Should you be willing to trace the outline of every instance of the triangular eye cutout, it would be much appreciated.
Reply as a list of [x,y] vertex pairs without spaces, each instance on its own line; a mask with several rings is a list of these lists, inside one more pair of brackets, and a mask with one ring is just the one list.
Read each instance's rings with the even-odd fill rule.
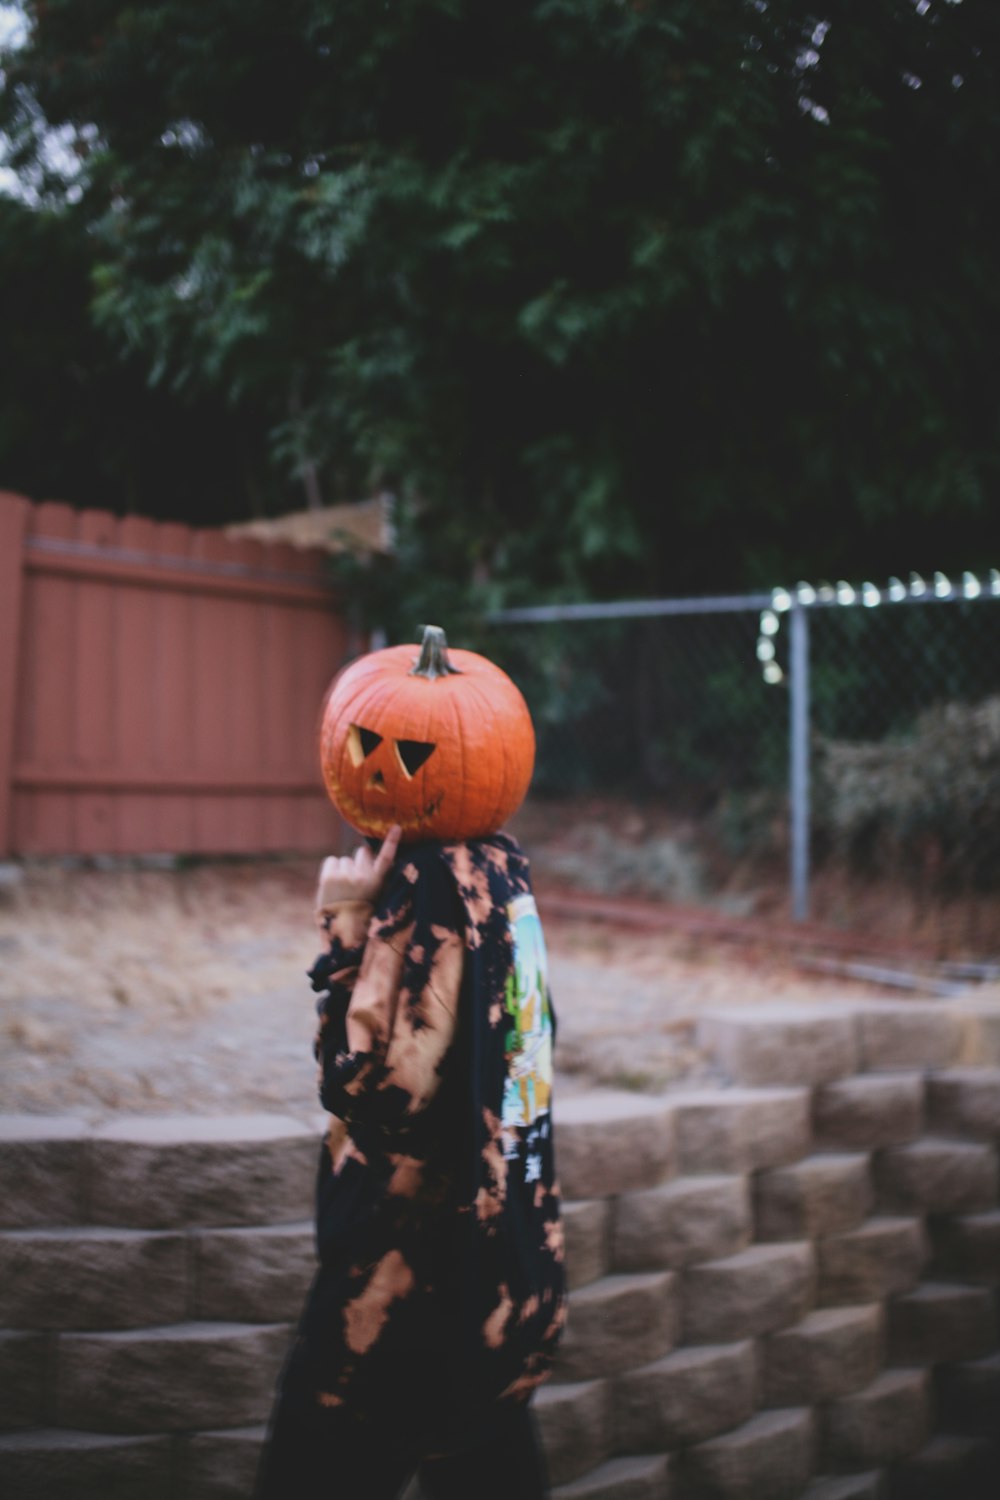
[[397,740],[395,744],[400,763],[407,777],[411,778],[428,759],[437,746],[431,743],[409,740]]
[[351,724],[348,733],[347,747],[352,763],[357,767],[382,741],[382,736],[370,730],[356,724]]

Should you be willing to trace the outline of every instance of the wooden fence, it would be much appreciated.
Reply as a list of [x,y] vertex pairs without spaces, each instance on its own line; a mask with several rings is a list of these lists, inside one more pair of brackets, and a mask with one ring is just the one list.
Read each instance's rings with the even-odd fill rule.
[[226,538],[216,531],[43,503],[0,492],[0,855],[326,851],[341,847],[343,828],[322,791],[316,748],[317,718],[325,688],[347,654],[347,624],[325,573],[325,553]]

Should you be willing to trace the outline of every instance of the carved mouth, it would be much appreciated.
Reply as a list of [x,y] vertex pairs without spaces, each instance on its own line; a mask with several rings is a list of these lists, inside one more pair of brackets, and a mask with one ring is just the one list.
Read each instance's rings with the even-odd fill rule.
[[[444,800],[444,794],[440,793],[417,813],[406,817],[395,814],[390,810],[378,812],[365,808],[357,798],[341,786],[336,786],[333,800],[341,813],[351,823],[364,826],[367,830],[383,835],[395,822],[400,825],[404,833],[420,832],[438,812]],[[377,790],[387,793],[381,773],[375,773],[383,783]]]

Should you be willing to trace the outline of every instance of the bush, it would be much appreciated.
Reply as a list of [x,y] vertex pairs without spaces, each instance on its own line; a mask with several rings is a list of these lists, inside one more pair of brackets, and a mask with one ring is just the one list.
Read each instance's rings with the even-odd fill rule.
[[1000,885],[1000,695],[973,704],[954,702],[932,706],[918,715],[907,733],[872,744],[826,738],[818,740],[815,816],[818,832],[856,865],[871,870],[906,870],[911,878],[963,888]]

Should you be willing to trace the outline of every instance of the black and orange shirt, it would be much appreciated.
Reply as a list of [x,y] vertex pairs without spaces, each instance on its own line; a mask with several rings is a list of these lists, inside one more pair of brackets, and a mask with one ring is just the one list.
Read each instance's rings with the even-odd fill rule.
[[563,1250],[552,1121],[554,1023],[544,939],[533,897],[527,860],[513,838],[499,834],[460,844],[423,843],[402,848],[375,905],[340,902],[319,914],[330,943],[310,975],[321,996],[317,1052],[321,1100],[334,1119],[322,1155],[317,1197],[317,1235],[321,1268],[299,1334],[312,1351],[317,1401],[324,1405],[383,1405],[388,1392],[412,1402],[412,1382],[423,1382],[425,1409],[436,1384],[450,1413],[501,1398],[526,1398],[547,1373],[565,1316]]

